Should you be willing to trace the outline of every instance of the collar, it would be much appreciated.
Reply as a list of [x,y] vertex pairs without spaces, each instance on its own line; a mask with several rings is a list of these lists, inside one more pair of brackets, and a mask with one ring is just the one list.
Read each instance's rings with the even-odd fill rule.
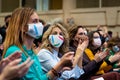
[[58,51],[57,51],[54,49],[52,50],[54,55],[57,56],[58,56]]
[[23,48],[25,52],[29,55],[33,55],[33,53],[32,49],[28,50],[24,44],[23,47]]

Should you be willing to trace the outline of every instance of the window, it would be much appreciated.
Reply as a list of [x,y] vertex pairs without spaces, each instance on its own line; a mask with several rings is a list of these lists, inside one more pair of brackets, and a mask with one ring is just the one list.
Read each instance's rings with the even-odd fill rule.
[[36,9],[36,0],[22,0],[22,7],[30,7]]
[[105,7],[116,7],[120,6],[120,0],[102,0],[102,6]]
[[99,0],[76,0],[76,7],[79,8],[94,8],[99,7]]
[[15,9],[19,7],[30,7],[36,9],[38,11],[43,11],[54,10],[58,10],[62,9],[63,4],[63,0],[1,0],[0,3],[0,12],[11,12]]
[[62,9],[62,5],[63,1],[61,0],[49,0],[49,10],[57,10]]
[[120,0],[76,0],[76,8],[95,8],[108,7],[119,7],[120,5]]
[[19,7],[19,0],[1,0],[1,12],[12,12],[15,8]]

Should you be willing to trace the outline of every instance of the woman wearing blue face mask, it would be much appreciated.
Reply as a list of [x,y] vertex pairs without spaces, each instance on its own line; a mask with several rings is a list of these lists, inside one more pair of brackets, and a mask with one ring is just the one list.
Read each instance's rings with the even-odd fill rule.
[[114,63],[112,63],[113,71],[117,71],[120,72],[119,68],[120,66],[120,61],[119,60],[120,54],[119,41],[120,39],[118,38],[111,38],[110,42],[109,40],[108,43],[108,48],[110,49],[109,53],[110,51],[109,56],[107,56],[106,60],[107,60],[112,57],[115,59]]
[[[13,11],[9,24],[8,30],[7,31],[6,38],[4,44],[4,51],[3,56],[4,58],[8,56],[16,51],[22,51],[22,54],[21,59],[22,59],[20,63],[22,63],[29,57],[33,60],[34,60],[33,64],[32,64],[27,73],[27,74],[20,78],[20,80],[46,80],[51,79],[53,80],[55,76],[56,78],[57,71],[59,71],[63,68],[66,63],[67,62],[71,62],[73,54],[71,53],[66,54],[62,59],[62,61],[61,59],[55,67],[54,65],[54,69],[52,69],[47,73],[45,75],[41,68],[41,63],[40,65],[39,61],[32,48],[33,43],[34,39],[35,39],[39,38],[42,34],[43,29],[43,25],[40,23],[39,22],[39,17],[35,11],[33,9],[29,8],[18,8],[14,11]],[[19,79],[14,79],[17,80]],[[62,67],[59,67],[60,66]]]
[[[43,71],[46,73],[56,65],[57,65],[59,61],[63,58],[62,56],[68,53],[75,53],[70,51],[69,50],[69,41],[68,34],[66,30],[63,26],[58,23],[53,24],[52,26],[50,26],[48,30],[44,33],[42,41],[43,41],[43,43],[41,47],[41,49],[38,54],[39,60],[42,66]],[[68,67],[64,67],[63,71],[62,71],[58,73],[62,74],[57,77],[57,80],[66,80],[73,79],[75,80],[79,78],[84,72],[82,68],[82,51],[83,53],[82,47],[84,50],[85,44],[84,42],[84,45],[79,46],[77,52],[76,50],[76,55],[74,57],[73,62],[72,60],[73,65],[69,64],[71,63],[67,63],[65,64],[69,66],[73,69],[71,69]]]

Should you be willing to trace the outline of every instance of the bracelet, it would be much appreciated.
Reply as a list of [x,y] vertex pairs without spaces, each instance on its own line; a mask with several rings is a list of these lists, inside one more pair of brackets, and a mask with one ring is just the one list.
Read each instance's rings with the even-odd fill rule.
[[48,80],[52,80],[50,76],[51,75],[46,74],[46,75],[48,79]]
[[53,67],[51,70],[54,75],[58,77],[62,76],[61,75],[61,74],[57,72]]

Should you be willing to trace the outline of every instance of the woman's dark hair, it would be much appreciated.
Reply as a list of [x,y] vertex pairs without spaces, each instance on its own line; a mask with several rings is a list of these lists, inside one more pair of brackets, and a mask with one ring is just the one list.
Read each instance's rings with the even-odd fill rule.
[[88,48],[91,49],[91,50],[96,52],[96,51],[100,50],[100,47],[95,50],[94,49],[92,42],[93,44],[93,39],[94,35],[93,37],[94,33],[98,33],[99,35],[101,34],[97,31],[92,31],[88,33],[89,43]]
[[83,26],[79,25],[80,26],[75,25],[71,27],[70,28],[68,31],[70,39],[70,44],[72,47],[73,43],[73,39],[77,33],[79,28],[85,28]]

